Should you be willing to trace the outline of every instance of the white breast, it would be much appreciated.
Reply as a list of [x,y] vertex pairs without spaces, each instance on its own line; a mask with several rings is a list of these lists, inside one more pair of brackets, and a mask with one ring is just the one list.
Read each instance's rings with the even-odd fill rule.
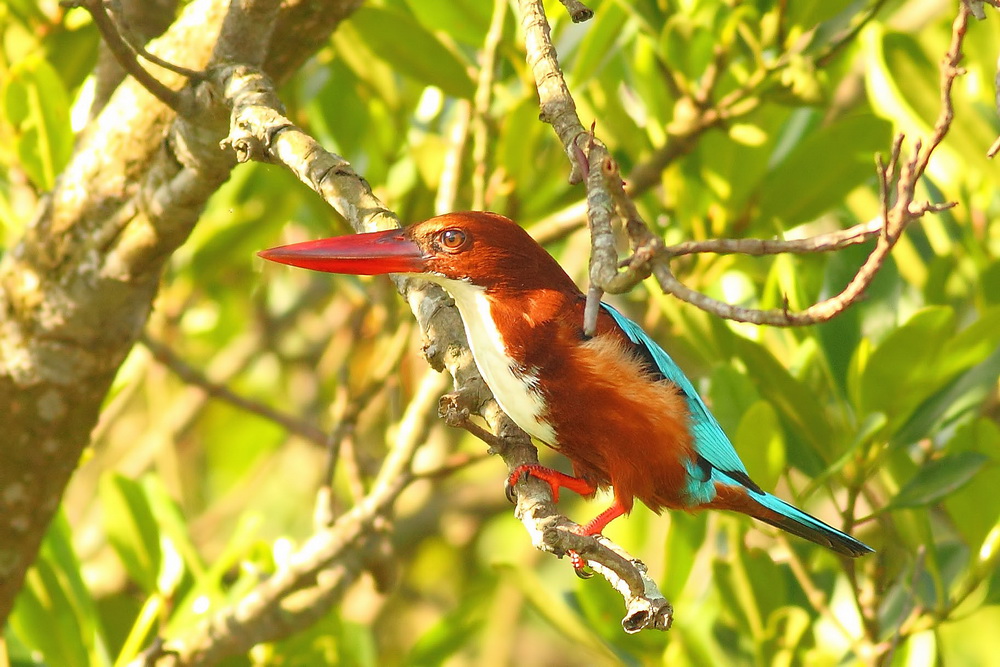
[[496,327],[490,311],[490,303],[484,289],[466,282],[428,276],[423,276],[445,288],[454,298],[463,320],[466,333],[473,356],[479,370],[503,411],[521,428],[530,435],[554,447],[558,445],[556,435],[550,424],[543,417],[547,407],[538,389],[538,378],[527,369],[523,368],[509,356],[502,334]]

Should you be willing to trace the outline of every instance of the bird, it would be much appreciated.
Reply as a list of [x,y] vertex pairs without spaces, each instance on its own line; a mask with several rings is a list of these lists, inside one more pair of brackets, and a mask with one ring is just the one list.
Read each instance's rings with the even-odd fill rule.
[[[447,213],[402,228],[321,239],[272,248],[257,253],[267,260],[317,271],[364,275],[405,273],[441,286],[455,300],[475,363],[501,408],[522,430],[569,459],[573,475],[536,464],[519,466],[508,475],[508,490],[526,476],[537,477],[550,485],[554,503],[563,487],[590,499],[600,488],[613,490],[613,504],[575,531],[585,535],[599,535],[611,521],[632,511],[636,498],[652,511],[717,509],[742,513],[851,558],[874,552],[871,547],[769,493],[755,483],[725,433],[688,378],[667,353],[636,323],[602,301],[593,335],[584,333],[585,296],[557,261],[518,224],[499,214],[481,211]],[[579,571],[585,565],[577,556],[572,562]]]

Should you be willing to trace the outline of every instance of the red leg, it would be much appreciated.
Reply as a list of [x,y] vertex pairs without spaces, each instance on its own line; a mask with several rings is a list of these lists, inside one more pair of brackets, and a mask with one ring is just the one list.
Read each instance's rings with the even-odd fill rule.
[[616,499],[614,503],[607,509],[577,531],[580,535],[594,535],[601,534],[604,528],[613,520],[625,514],[626,510],[619,500]]
[[[614,519],[625,514],[626,510],[624,506],[616,499],[613,505],[585,525],[579,528],[576,532],[582,535],[596,535],[601,534],[604,528]],[[587,568],[587,561],[576,552],[571,550],[568,553],[571,563],[577,576],[585,579],[593,576],[593,572]]]
[[525,475],[533,476],[549,484],[554,504],[558,502],[560,488],[567,488],[581,495],[591,495],[598,489],[581,478],[574,477],[540,465],[533,465],[523,465],[516,468],[507,479],[508,498],[511,498],[510,490],[514,489],[518,481]]
[[[592,495],[598,488],[583,480],[540,465],[521,465],[512,472],[507,481],[508,498],[512,500],[511,492],[519,480],[525,475],[531,475],[549,484],[553,502],[558,502],[560,488],[567,488],[581,495]],[[617,498],[611,506],[588,523],[575,531],[582,535],[598,535],[614,519],[626,513],[626,509]],[[594,574],[587,569],[587,561],[576,552],[570,549],[567,554],[576,574],[582,578],[590,578]]]

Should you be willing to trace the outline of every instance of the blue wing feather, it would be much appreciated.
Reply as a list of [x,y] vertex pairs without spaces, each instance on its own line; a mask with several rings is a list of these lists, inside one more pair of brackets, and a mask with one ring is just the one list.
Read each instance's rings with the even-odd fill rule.
[[750,479],[745,467],[729,440],[689,380],[668,354],[635,323],[610,306],[601,304],[632,342],[644,348],[663,376],[682,390],[688,402],[695,451],[713,467],[708,475],[693,461],[688,468],[688,482],[685,493],[692,506],[707,504],[716,496],[715,484],[719,483],[743,487],[750,498],[777,515],[755,515],[756,517],[791,533],[825,546],[841,554],[854,557],[872,552],[871,548],[857,540],[757,487]]
[[[636,323],[629,319],[607,304],[601,304],[632,342],[645,348],[660,372],[666,379],[679,387],[686,397],[691,417],[691,428],[696,452],[721,472],[730,472],[748,474],[746,469],[728,438],[688,378],[667,353]],[[734,483],[734,479],[727,482]]]

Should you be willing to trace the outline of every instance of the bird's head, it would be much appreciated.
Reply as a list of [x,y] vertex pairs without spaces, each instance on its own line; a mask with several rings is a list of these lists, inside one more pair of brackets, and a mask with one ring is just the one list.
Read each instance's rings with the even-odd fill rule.
[[392,273],[423,274],[427,279],[447,285],[448,281],[466,282],[489,290],[498,289],[576,288],[555,260],[516,223],[500,215],[486,212],[457,212],[439,216],[399,229],[335,237],[273,248],[259,253],[265,259],[298,267],[327,272],[366,275]]

